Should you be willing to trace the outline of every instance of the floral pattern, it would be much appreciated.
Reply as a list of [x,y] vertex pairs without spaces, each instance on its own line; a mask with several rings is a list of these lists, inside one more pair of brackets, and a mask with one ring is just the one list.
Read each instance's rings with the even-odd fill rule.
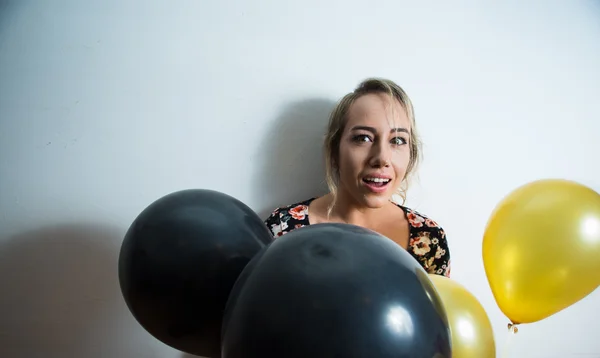
[[[421,265],[429,274],[435,274],[450,277],[451,266],[450,265],[450,254],[445,232],[435,221],[416,211],[401,205],[395,204],[405,211],[410,227],[410,236],[407,250]],[[265,223],[275,238],[279,237],[295,229],[309,225],[308,212],[308,208],[311,201],[316,198],[312,198],[307,200],[287,206],[278,208],[273,211],[265,221]]]

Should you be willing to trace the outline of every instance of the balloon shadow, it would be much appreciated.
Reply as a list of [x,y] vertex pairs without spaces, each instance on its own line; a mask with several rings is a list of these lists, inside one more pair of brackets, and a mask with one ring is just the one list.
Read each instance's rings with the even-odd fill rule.
[[278,117],[262,142],[257,157],[264,161],[259,164],[260,168],[254,179],[255,194],[256,210],[261,218],[265,218],[277,207],[290,204],[327,193],[322,147],[329,116],[335,105],[335,101],[322,98],[313,98],[294,102],[286,106],[284,110]]
[[0,357],[103,357],[114,343],[106,332],[115,329],[116,299],[120,293],[116,273],[116,264],[118,253],[116,246],[120,236],[117,230],[98,225],[76,224],[66,224],[31,231],[0,240],[0,286],[2,290],[0,297],[0,334],[3,342],[0,346]]

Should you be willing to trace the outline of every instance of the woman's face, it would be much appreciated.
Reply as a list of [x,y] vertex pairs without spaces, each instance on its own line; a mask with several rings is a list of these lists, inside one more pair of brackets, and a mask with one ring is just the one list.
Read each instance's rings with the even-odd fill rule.
[[340,191],[362,206],[373,208],[381,207],[389,202],[392,195],[396,193],[405,176],[410,157],[409,141],[410,137],[410,121],[405,111],[398,101],[382,94],[367,94],[357,99],[349,109],[347,121],[341,137],[337,164],[340,178]]

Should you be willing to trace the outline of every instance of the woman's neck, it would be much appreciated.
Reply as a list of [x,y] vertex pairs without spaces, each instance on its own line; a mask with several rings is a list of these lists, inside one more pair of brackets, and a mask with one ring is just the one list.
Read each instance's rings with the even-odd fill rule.
[[[381,215],[381,208],[369,208],[363,205],[361,205],[350,195],[343,191],[338,192],[332,211],[330,219],[333,221],[340,221],[346,223],[365,227],[369,227],[373,223],[375,218]],[[329,194],[329,204],[331,204],[334,199],[332,194]]]

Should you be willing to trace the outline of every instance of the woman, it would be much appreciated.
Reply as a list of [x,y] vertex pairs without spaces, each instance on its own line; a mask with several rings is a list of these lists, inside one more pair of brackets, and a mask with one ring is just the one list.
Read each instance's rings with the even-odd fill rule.
[[[326,179],[330,190],[329,194],[275,209],[265,222],[275,238],[302,226],[320,223],[344,223],[358,225],[375,231],[389,238],[408,251],[428,273],[450,277],[450,254],[444,229],[431,219],[403,205],[405,200],[408,180],[415,168],[420,155],[420,144],[416,129],[412,103],[402,88],[390,80],[373,78],[364,81],[352,92],[343,97],[331,114],[324,143],[326,168]],[[402,197],[402,205],[392,199]]]

